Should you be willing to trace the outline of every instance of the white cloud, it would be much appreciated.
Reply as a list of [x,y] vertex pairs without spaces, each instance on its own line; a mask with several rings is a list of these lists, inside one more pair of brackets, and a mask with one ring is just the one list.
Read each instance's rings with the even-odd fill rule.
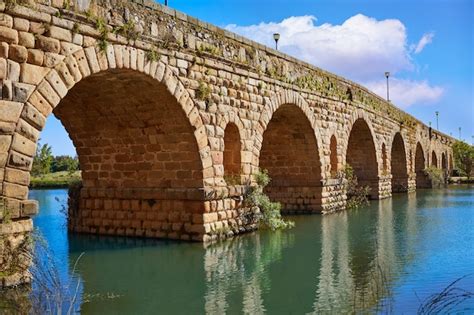
[[[415,104],[431,104],[436,102],[444,95],[444,90],[442,87],[430,85],[427,81],[418,81],[390,78],[390,91],[390,99],[393,103],[402,108],[406,108]],[[369,82],[364,84],[370,89],[380,96],[386,99],[386,81],[382,79],[383,80]]]
[[415,54],[419,54],[424,48],[427,45],[431,43],[434,37],[434,33],[431,32],[429,33],[424,34],[417,44],[414,47],[414,52]]
[[433,103],[442,96],[443,88],[429,85],[426,81],[398,80],[392,77],[404,71],[413,72],[416,68],[411,55],[421,52],[425,46],[433,41],[434,33],[426,33],[417,44],[409,45],[407,41],[407,33],[404,24],[396,19],[379,20],[359,14],[351,17],[339,25],[333,25],[328,23],[317,25],[317,19],[312,15],[291,17],[285,19],[277,23],[273,22],[247,26],[228,25],[226,29],[274,48],[273,33],[277,32],[281,34],[279,45],[280,50],[324,69],[361,83],[385,97],[385,90],[384,71],[390,71],[392,75],[391,81],[392,85],[393,100],[396,105],[405,107],[419,103]]
[[304,16],[292,17],[285,19],[279,23],[261,23],[257,25],[246,26],[228,25],[227,29],[272,47],[274,46],[272,34],[278,31],[281,35],[279,49],[299,58],[333,72],[355,80],[365,80],[380,76],[387,70],[393,73],[405,70],[413,70],[413,65],[409,53],[409,48],[407,44],[405,27],[399,20],[389,19],[381,21],[359,14],[347,19],[342,25],[333,25],[329,24],[315,25],[316,20],[315,16]]

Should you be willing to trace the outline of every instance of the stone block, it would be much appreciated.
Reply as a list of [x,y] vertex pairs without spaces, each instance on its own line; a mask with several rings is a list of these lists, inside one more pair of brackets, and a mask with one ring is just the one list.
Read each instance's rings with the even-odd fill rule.
[[19,199],[24,199],[27,197],[28,191],[28,186],[20,185],[12,183],[7,182],[3,182],[3,195],[6,197],[14,198]]
[[19,32],[19,45],[21,45],[27,48],[34,48],[35,46],[35,39],[33,34],[26,32]]
[[60,44],[59,40],[52,38],[47,37],[40,35],[39,35],[35,38],[37,38],[36,43],[36,48],[40,49],[45,52],[50,52],[58,54],[60,51]]
[[0,121],[9,122],[17,122],[20,116],[23,105],[22,103],[14,102],[10,101],[0,100]]
[[28,122],[40,130],[42,129],[45,124],[46,119],[45,118],[35,107],[28,103],[25,105],[21,114],[21,116],[24,120]]
[[30,26],[30,22],[26,19],[16,17],[14,20],[13,27],[19,31],[27,32],[28,31]]
[[4,59],[8,58],[9,45],[5,42],[1,42],[0,45],[0,58],[6,58]]
[[18,82],[14,82],[13,85],[13,101],[22,103],[27,101],[33,91],[35,87],[34,85],[27,84]]
[[36,151],[36,143],[25,137],[17,133],[13,136],[12,149],[25,155],[33,157],[35,155]]
[[8,72],[7,79],[13,81],[19,81],[20,75],[20,64],[11,60],[8,60],[7,63]]
[[39,209],[39,205],[38,201],[34,200],[25,200],[20,202],[21,212],[21,216],[24,217],[30,217],[34,215],[38,214]]
[[0,42],[5,42],[11,44],[18,44],[18,33],[17,31],[10,28],[4,27],[5,26],[0,26]]
[[53,68],[64,60],[65,56],[55,53],[50,52],[46,52],[44,55],[43,66],[50,68]]
[[27,171],[25,171],[7,167],[5,170],[5,180],[11,183],[14,183],[26,186],[28,186],[30,182],[30,173]]
[[10,59],[11,59],[20,63],[24,62],[27,60],[28,56],[28,52],[26,48],[22,46],[18,45],[10,45],[10,49],[8,54]]
[[50,69],[43,67],[40,66],[23,63],[21,66],[21,70],[20,81],[24,83],[35,85],[39,84],[50,70]]
[[72,35],[71,31],[60,27],[54,26],[50,26],[49,31],[49,33],[50,37],[63,41],[67,42],[71,42],[72,40]]
[[43,64],[44,54],[41,50],[37,49],[28,49],[28,55],[27,62],[31,64],[40,66]]
[[9,158],[8,162],[8,166],[15,168],[18,168],[23,170],[30,171],[33,160],[32,158],[19,153],[14,151],[12,151]]
[[13,26],[13,18],[10,16],[6,14],[2,13],[0,13],[0,26],[3,26],[8,28],[12,28]]

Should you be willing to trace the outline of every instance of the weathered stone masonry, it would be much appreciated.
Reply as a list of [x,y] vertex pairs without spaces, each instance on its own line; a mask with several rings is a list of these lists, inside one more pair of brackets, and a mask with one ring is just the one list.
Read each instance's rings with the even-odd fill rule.
[[452,164],[451,138],[428,127],[357,84],[151,1],[89,0],[9,0],[0,2],[0,168],[2,204],[0,211],[0,253],[2,286],[27,280],[23,269],[7,273],[5,267],[9,262],[5,251],[18,243],[14,240],[32,230],[31,218],[37,211],[38,203],[27,199],[31,166],[38,139],[47,117],[53,114],[61,120],[76,147],[82,171],[83,185],[70,212],[69,230],[80,232],[206,241],[222,236],[230,236],[256,228],[252,212],[244,202],[245,188],[260,167],[266,168],[273,179],[266,193],[282,203],[285,213],[329,213],[345,208],[345,193],[339,176],[345,164],[351,164],[361,182],[370,186],[372,198],[388,198],[393,191],[409,191],[429,185],[422,170],[432,164],[449,169]]

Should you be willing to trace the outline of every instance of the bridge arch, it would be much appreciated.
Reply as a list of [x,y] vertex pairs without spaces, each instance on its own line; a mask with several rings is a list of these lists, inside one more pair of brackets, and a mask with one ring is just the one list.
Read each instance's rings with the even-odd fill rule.
[[364,186],[369,186],[371,190],[370,195],[371,198],[375,199],[379,198],[379,173],[378,154],[376,149],[375,134],[369,120],[365,116],[359,114],[351,125],[345,154],[345,162],[353,168],[354,172],[358,179],[359,185]]
[[416,188],[428,188],[430,185],[428,176],[425,172],[425,167],[426,169],[427,165],[423,148],[420,142],[417,142],[415,154],[415,162],[416,184]]
[[[15,136],[23,140],[23,145],[27,142],[35,144],[48,116],[52,113],[63,123],[77,150],[83,179],[81,196],[76,209],[72,209],[70,228],[80,232],[124,235],[127,229],[127,235],[178,238],[202,238],[201,231],[185,229],[184,224],[169,230],[156,228],[159,220],[170,224],[177,217],[191,224],[191,212],[202,213],[204,208],[202,200],[193,199],[204,186],[205,178],[213,178],[209,144],[204,125],[198,110],[186,89],[170,67],[160,61],[147,61],[143,51],[125,46],[109,46],[107,53],[98,53],[92,46],[67,57],[53,69],[49,69],[38,83],[23,108],[22,117],[18,123]],[[19,151],[13,142],[10,148],[7,168],[18,169],[29,172],[34,152]],[[164,212],[164,217],[145,220],[135,217],[143,209],[153,207]],[[117,224],[94,223],[93,212],[103,218],[117,219]],[[125,211],[134,211],[134,218],[123,219]],[[5,196],[21,199],[27,199],[27,186],[22,196]],[[132,49],[136,51],[137,59],[130,58]],[[130,59],[117,55],[126,51]],[[18,184],[8,181],[7,185]],[[38,129],[34,134],[31,129]]]
[[405,144],[402,136],[400,132],[397,132],[393,138],[391,149],[391,171],[392,177],[391,182],[392,188],[392,192],[404,192],[408,191],[408,178],[407,157],[405,148]]
[[224,148],[223,157],[224,173],[225,179],[227,184],[241,184],[241,170],[242,172],[241,155],[242,150],[241,147],[241,140],[239,128],[234,123],[230,122],[226,126],[224,130]]
[[259,146],[259,168],[267,170],[272,180],[268,186],[266,192],[272,200],[279,201],[282,205],[282,212],[295,213],[320,212],[322,203],[322,180],[324,176],[323,167],[321,156],[323,152],[320,148],[320,139],[319,131],[316,126],[316,121],[307,103],[297,93],[285,91],[278,94],[273,98],[270,106],[262,113],[260,121],[263,131],[261,136],[262,142]]
[[437,168],[438,168],[438,161],[436,152],[433,149],[431,156],[431,166],[433,166]]

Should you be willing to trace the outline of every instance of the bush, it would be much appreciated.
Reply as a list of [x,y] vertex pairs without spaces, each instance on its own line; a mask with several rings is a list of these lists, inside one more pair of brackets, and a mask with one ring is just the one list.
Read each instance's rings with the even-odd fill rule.
[[437,187],[441,186],[444,182],[445,184],[445,178],[443,170],[433,166],[430,166],[424,170],[425,174],[428,176],[431,181],[432,186]]
[[273,231],[280,229],[290,228],[294,227],[294,222],[285,220],[281,217],[281,204],[277,202],[272,202],[264,192],[264,188],[269,184],[271,180],[268,174],[267,170],[261,170],[253,176],[258,186],[253,186],[249,187],[248,196],[247,194],[246,200],[250,206],[257,207],[260,209],[260,213],[257,215],[257,219],[261,228],[267,228]]
[[348,163],[342,172],[341,177],[346,180],[345,185],[346,193],[347,197],[346,208],[350,210],[357,209],[363,206],[367,206],[369,203],[368,196],[370,193],[370,187],[366,186],[359,186],[358,181],[357,176],[356,176],[352,167]]

